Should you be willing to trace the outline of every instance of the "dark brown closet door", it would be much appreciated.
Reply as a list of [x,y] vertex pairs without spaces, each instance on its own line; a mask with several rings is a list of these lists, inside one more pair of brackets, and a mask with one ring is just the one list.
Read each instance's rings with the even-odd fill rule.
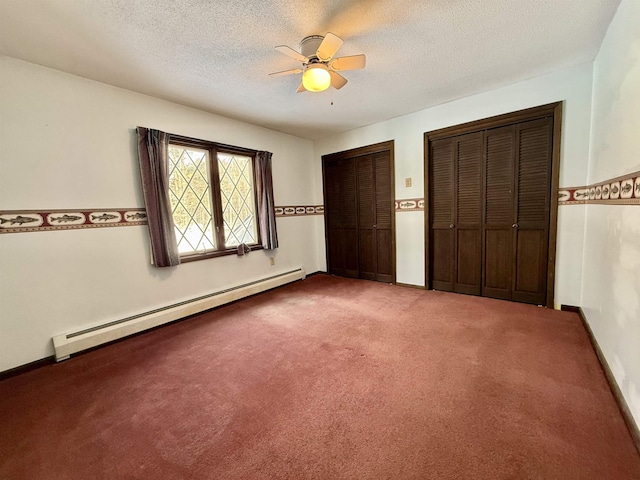
[[358,186],[357,185],[358,198],[358,220],[359,250],[360,258],[359,260],[360,278],[371,280],[376,280],[377,264],[375,226],[375,181],[374,164],[371,155],[357,158]]
[[512,299],[516,301],[545,305],[546,299],[547,266],[548,256],[551,170],[552,122],[549,118],[516,124],[516,149],[517,153],[516,172],[516,203],[515,221],[512,225],[514,258],[513,262]]
[[391,141],[323,157],[323,164],[325,207],[325,221],[327,245],[327,271],[332,274],[391,283],[395,281],[394,247],[394,213],[392,147]]
[[451,137],[430,142],[430,173],[429,177],[430,207],[430,267],[431,287],[436,290],[453,291],[454,275],[454,246],[455,242],[454,231],[455,224],[454,197],[454,141]]
[[375,224],[377,265],[376,276],[376,280],[381,282],[392,283],[394,279],[393,254],[393,228],[394,202],[393,202],[391,162],[389,150],[373,155],[373,159],[375,175]]
[[481,173],[483,156],[482,152],[483,138],[482,132],[459,136],[454,140],[455,192],[455,208],[456,216],[454,224],[455,240],[455,267],[454,288],[455,292],[480,295],[481,289],[481,240],[482,182]]
[[432,247],[430,260],[432,284],[434,289],[473,294],[481,294],[481,232],[482,180],[481,176],[482,160],[482,132],[434,141],[431,146],[430,202],[431,208],[431,243]]
[[358,253],[356,179],[356,163],[354,158],[329,162],[325,163],[325,213],[327,220],[327,229],[328,271],[333,274],[343,276],[358,278],[359,269],[358,262]]
[[387,151],[382,153],[364,156],[357,159],[358,183],[357,187],[358,195],[358,224],[360,263],[360,278],[385,282],[393,282],[392,259],[392,234],[391,217],[392,213],[391,190],[391,177],[389,155]]
[[485,133],[485,165],[484,182],[485,202],[483,228],[483,274],[482,295],[495,298],[511,299],[512,293],[513,234],[514,212],[514,176],[516,133],[515,125],[489,130]]
[[428,286],[432,288],[549,306],[553,305],[553,270],[555,266],[556,208],[559,145],[557,135],[561,118],[561,103],[555,103],[425,133],[425,167],[428,180],[428,208],[425,217],[428,229],[427,270]]

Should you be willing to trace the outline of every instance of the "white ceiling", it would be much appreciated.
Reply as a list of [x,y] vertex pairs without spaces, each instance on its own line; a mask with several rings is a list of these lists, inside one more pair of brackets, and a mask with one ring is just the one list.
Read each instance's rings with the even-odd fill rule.
[[[56,69],[312,140],[385,120],[459,98],[551,72],[556,69],[593,60],[620,0],[180,0],[0,0],[0,53]],[[332,32],[346,40],[337,56],[366,53],[367,68],[343,73],[350,82],[339,91],[295,93],[301,76],[269,77],[268,73],[298,67],[296,61],[274,50],[275,45],[286,44],[297,50],[303,36]]]

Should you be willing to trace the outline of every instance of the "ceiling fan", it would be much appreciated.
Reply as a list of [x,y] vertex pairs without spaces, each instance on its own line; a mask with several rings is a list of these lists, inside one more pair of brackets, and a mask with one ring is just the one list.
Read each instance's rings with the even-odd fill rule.
[[319,35],[306,36],[300,43],[300,53],[285,45],[275,46],[276,50],[302,63],[302,67],[283,71],[271,73],[272,76],[281,76],[302,73],[302,81],[297,92],[309,91],[318,92],[325,90],[330,86],[340,90],[348,81],[337,72],[365,68],[366,59],[364,54],[333,58],[343,43],[342,39],[335,34],[327,33],[324,37]]

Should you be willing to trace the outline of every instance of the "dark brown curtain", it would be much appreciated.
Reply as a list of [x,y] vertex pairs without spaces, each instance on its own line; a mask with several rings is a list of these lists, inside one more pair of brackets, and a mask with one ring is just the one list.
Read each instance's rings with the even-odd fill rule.
[[174,230],[174,226],[169,196],[168,153],[168,134],[157,130],[137,127],[139,160],[141,172],[142,186],[151,240],[151,246],[153,262],[156,267],[166,267],[181,264]]
[[258,204],[257,206],[258,212],[260,233],[263,247],[268,250],[278,248],[278,244],[273,191],[272,172],[271,163],[272,153],[261,151],[256,154],[254,166],[255,167],[256,191]]

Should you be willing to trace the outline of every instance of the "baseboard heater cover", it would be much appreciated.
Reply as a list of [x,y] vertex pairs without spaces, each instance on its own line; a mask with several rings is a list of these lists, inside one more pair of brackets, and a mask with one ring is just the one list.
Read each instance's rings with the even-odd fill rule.
[[78,331],[60,335],[54,336],[53,341],[56,361],[61,361],[69,358],[72,354],[116,340],[213,308],[295,281],[304,279],[306,275],[303,268],[298,269],[227,288],[199,297],[128,317]]

